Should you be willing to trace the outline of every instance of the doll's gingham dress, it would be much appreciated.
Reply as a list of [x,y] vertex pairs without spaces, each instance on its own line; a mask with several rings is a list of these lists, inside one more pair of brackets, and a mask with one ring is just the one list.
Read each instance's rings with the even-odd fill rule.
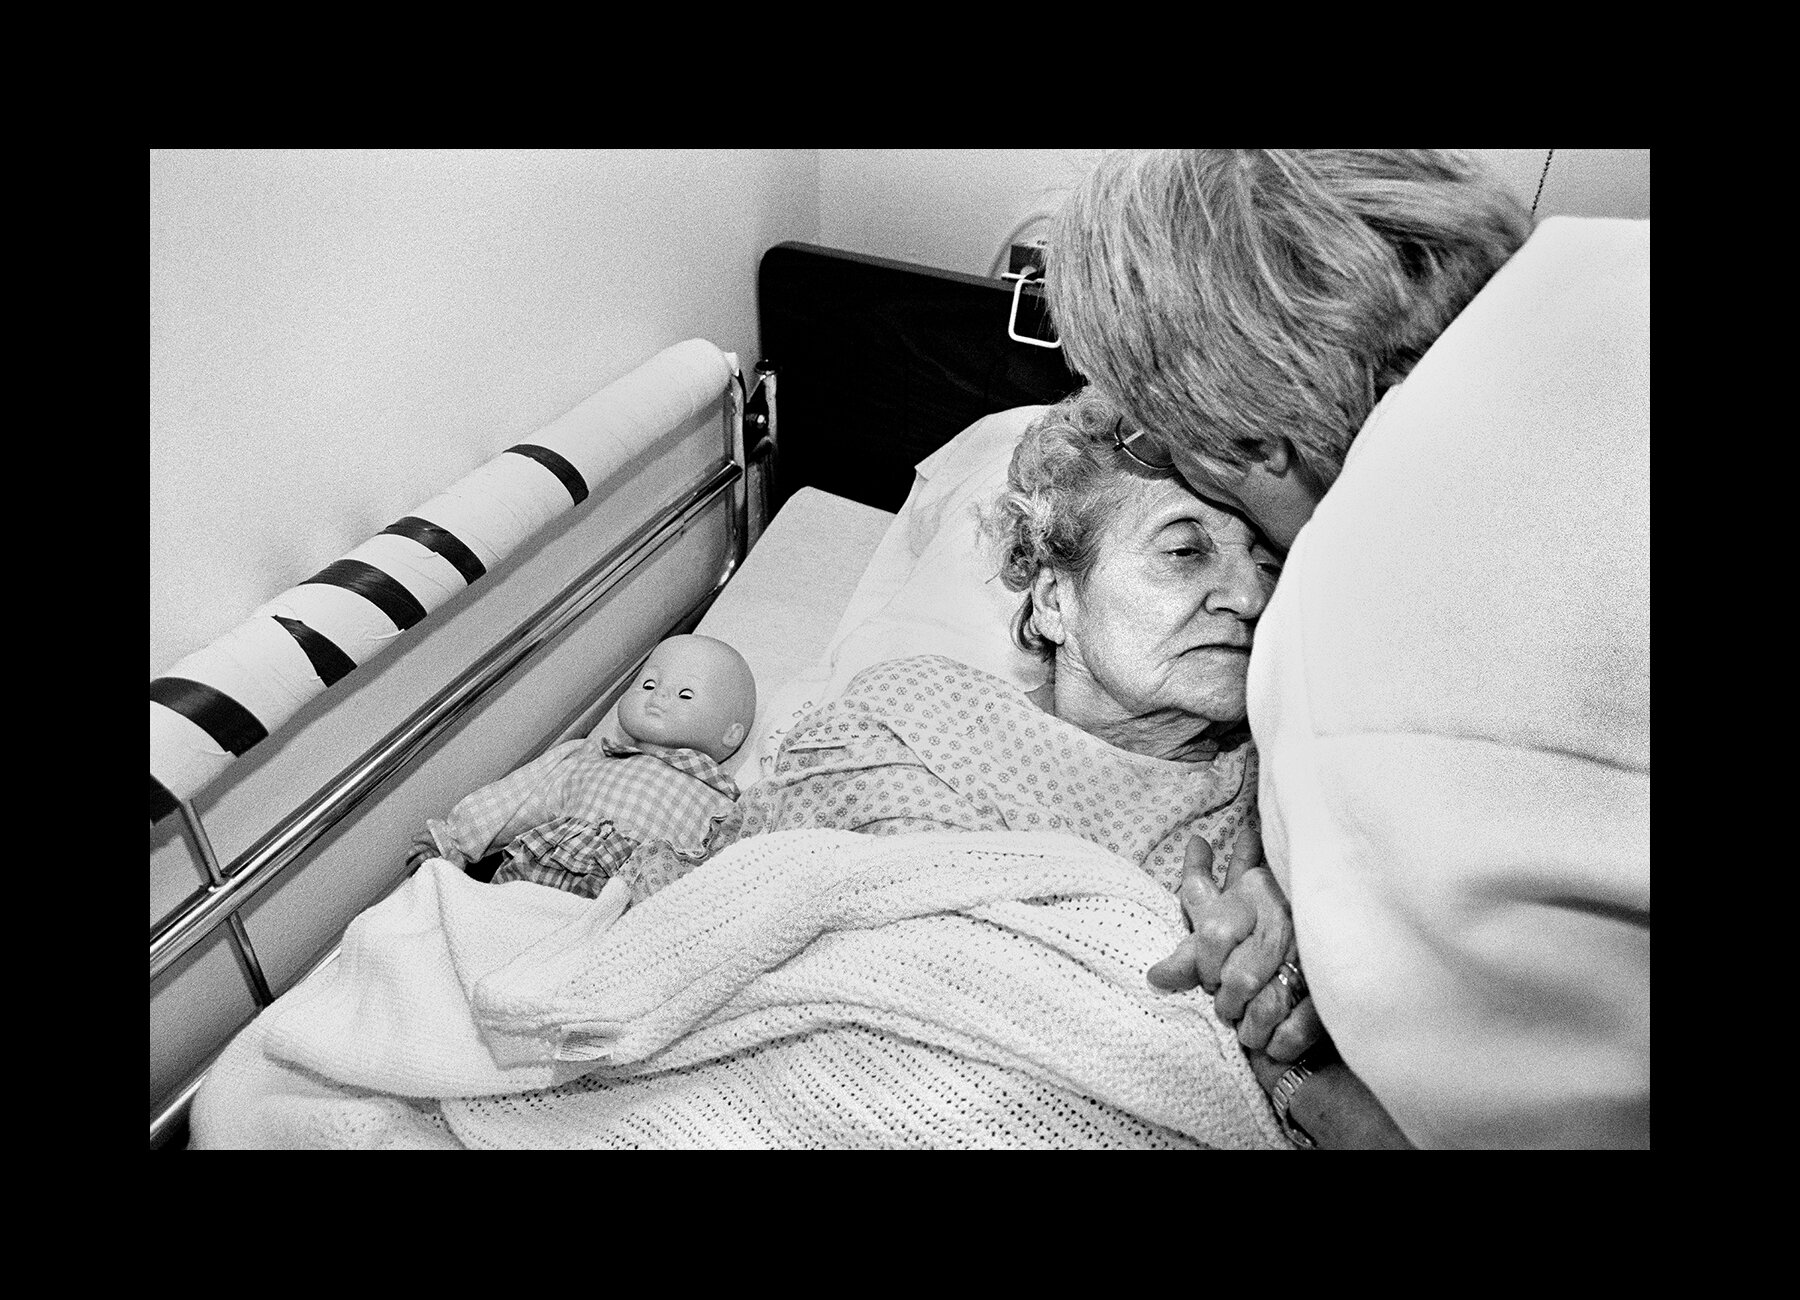
[[1238,829],[1253,812],[1256,777],[1254,749],[1249,743],[1194,763],[1132,755],[1044,712],[1006,681],[953,660],[933,655],[883,662],[858,675],[840,699],[808,714],[783,741],[771,775],[747,789],[708,847],[711,854],[739,838],[783,829],[828,828],[883,834],[946,829],[1063,831],[1086,838],[1137,864],[1171,892],[1178,886],[1186,845],[1197,832],[1214,847],[1214,877],[1223,881]]
[[[700,861],[713,826],[730,813],[739,789],[712,757],[688,748],[658,756],[602,738],[567,742],[460,801],[447,819],[426,823],[439,852],[460,865],[478,859],[496,845],[507,846],[507,859],[493,876],[494,884],[523,879],[594,898],[613,875],[625,874],[636,896],[644,896]],[[631,862],[640,846],[650,850]]]

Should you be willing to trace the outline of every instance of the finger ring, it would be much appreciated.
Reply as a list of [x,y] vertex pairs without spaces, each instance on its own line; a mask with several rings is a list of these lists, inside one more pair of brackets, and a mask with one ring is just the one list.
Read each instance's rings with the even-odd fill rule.
[[1291,1005],[1296,1005],[1305,997],[1307,988],[1302,972],[1296,963],[1284,961],[1278,969],[1274,976],[1289,996]]

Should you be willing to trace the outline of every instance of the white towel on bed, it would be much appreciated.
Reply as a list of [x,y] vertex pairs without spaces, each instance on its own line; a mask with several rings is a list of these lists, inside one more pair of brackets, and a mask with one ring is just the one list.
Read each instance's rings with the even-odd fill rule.
[[[1184,933],[1177,902],[1126,861],[1070,836],[1010,833],[867,836],[835,831],[791,831],[747,839],[618,919],[574,916],[557,926],[554,903],[529,916],[517,890],[487,918],[448,867],[429,863],[387,907],[395,917],[362,927],[359,942],[391,948],[390,960],[347,965],[337,978],[354,986],[270,1009],[195,1103],[198,1144],[432,1145],[453,1132],[469,1146],[1174,1145],[1277,1149],[1287,1146],[1234,1039],[1201,992],[1167,995],[1149,987],[1143,973]],[[346,1116],[334,1126],[320,1120],[320,1082],[342,1086]],[[440,1112],[368,1093],[446,1097]],[[408,967],[419,1019],[402,1025]],[[425,942],[434,912],[440,927],[473,930]],[[510,1066],[495,1060],[484,1034],[505,1044]],[[379,1000],[357,986],[373,979],[384,988]],[[470,1000],[464,980],[486,965]]]
[[429,1101],[439,1096],[518,1091],[565,1081],[583,1068],[548,1063],[543,1052],[519,1052],[501,1036],[483,1034],[470,1013],[473,991],[480,978],[543,942],[599,933],[620,915],[626,896],[618,891],[590,900],[523,881],[496,886],[474,882],[444,859],[429,860],[395,892],[360,915],[347,927],[338,958],[292,989],[236,1036],[210,1068],[190,1113],[190,1145],[198,1149],[297,1147],[380,1149],[456,1146]]
[[281,1059],[350,1086],[406,1097],[429,1098],[547,1086],[577,1073],[500,1037],[484,1036],[468,1009],[477,981],[528,951],[590,941],[616,921],[629,897],[622,888],[593,900],[521,882],[498,886],[478,884],[441,858],[428,862],[396,893],[358,917],[347,930],[339,960],[323,972],[320,987],[290,1001],[267,1029],[267,1051]]

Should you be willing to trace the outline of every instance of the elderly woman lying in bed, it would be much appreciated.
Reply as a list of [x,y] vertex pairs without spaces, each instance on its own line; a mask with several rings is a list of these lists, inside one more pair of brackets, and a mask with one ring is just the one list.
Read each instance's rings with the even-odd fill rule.
[[984,523],[1001,556],[1000,579],[1024,596],[1012,626],[1016,642],[1047,661],[1048,679],[1028,697],[1001,679],[938,655],[889,661],[862,672],[842,697],[809,715],[783,742],[772,775],[746,791],[711,847],[774,830],[825,827],[881,834],[926,830],[1047,830],[1076,834],[1141,865],[1170,892],[1180,884],[1186,848],[1197,836],[1212,847],[1214,871],[1222,880],[1244,831],[1253,835],[1254,751],[1244,727],[1246,667],[1255,621],[1267,602],[1278,566],[1241,521],[1194,496],[1173,473],[1150,470],[1119,454],[1111,433],[1116,412],[1085,391],[1046,411],[1026,432],[1013,457],[1007,489]]
[[[1285,900],[1261,861],[1254,809],[1257,758],[1244,723],[1246,672],[1252,634],[1281,566],[1243,520],[1193,495],[1175,474],[1122,454],[1117,411],[1085,389],[1048,410],[1027,429],[1011,461],[1006,489],[983,524],[1000,551],[1002,581],[1023,596],[1011,629],[1018,645],[1048,662],[1047,681],[1027,698],[996,677],[939,655],[888,661],[862,672],[838,701],[816,712],[783,742],[773,776],[747,791],[712,848],[770,830],[829,827],[879,834],[924,830],[1051,830],[1075,834],[1139,864],[1164,888],[1183,893],[1261,871],[1239,884],[1238,901],[1257,900],[1237,935],[1262,924],[1254,942],[1278,944],[1298,975]],[[1283,978],[1221,996],[1266,1088],[1324,1033],[1302,983]],[[1396,1146],[1393,1122],[1325,1047],[1313,1062],[1321,1080],[1307,1110],[1317,1140],[1327,1146]],[[1149,973],[1158,988],[1185,989],[1194,983],[1163,972],[1192,956],[1187,945]],[[1214,933],[1215,952],[1231,952],[1237,936]],[[1219,990],[1230,958],[1215,965],[1209,987]]]
[[1036,419],[1015,451],[1007,489],[987,520],[1007,587],[1023,595],[1012,635],[1047,661],[1048,680],[1034,693],[940,655],[885,661],[861,673],[842,697],[809,714],[782,743],[771,775],[747,789],[708,847],[709,860],[625,911],[620,889],[592,901],[510,885],[469,906],[456,901],[470,885],[445,863],[428,864],[407,888],[437,893],[391,926],[410,945],[437,926],[433,962],[458,973],[468,1006],[445,979],[441,1025],[426,1036],[416,988],[335,996],[335,1006],[408,1006],[378,1026],[323,1010],[314,1025],[275,1026],[266,1056],[364,1092],[321,1112],[308,1094],[307,1124],[372,1105],[367,1090],[438,1100],[435,1108],[363,1115],[364,1133],[451,1133],[463,1145],[809,1145],[1286,1146],[1233,1034],[1202,994],[1159,994],[1144,973],[1185,931],[1175,892],[1200,863],[1222,880],[1254,860],[1255,756],[1244,728],[1247,651],[1278,567],[1242,522],[1119,452],[1113,409],[1080,393]]

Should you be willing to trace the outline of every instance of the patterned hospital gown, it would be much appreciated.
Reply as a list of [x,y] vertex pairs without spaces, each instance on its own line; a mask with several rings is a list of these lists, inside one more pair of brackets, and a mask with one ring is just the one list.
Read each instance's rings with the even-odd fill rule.
[[612,876],[624,874],[635,898],[642,898],[704,859],[710,834],[731,813],[739,788],[711,757],[693,749],[676,749],[663,758],[603,739],[569,741],[460,801],[447,819],[427,821],[427,830],[439,854],[462,866],[504,845],[507,859],[493,875],[494,884],[523,879],[594,898]]
[[770,776],[747,789],[708,847],[711,854],[740,838],[782,829],[831,828],[886,835],[921,830],[1058,830],[1082,836],[1143,867],[1171,892],[1179,883],[1186,844],[1198,832],[1215,848],[1214,874],[1223,881],[1237,830],[1253,814],[1256,779],[1255,750],[1247,743],[1196,763],[1162,760],[1123,751],[1045,712],[1002,679],[940,655],[878,663],[857,676],[841,698],[808,714],[783,741]]

